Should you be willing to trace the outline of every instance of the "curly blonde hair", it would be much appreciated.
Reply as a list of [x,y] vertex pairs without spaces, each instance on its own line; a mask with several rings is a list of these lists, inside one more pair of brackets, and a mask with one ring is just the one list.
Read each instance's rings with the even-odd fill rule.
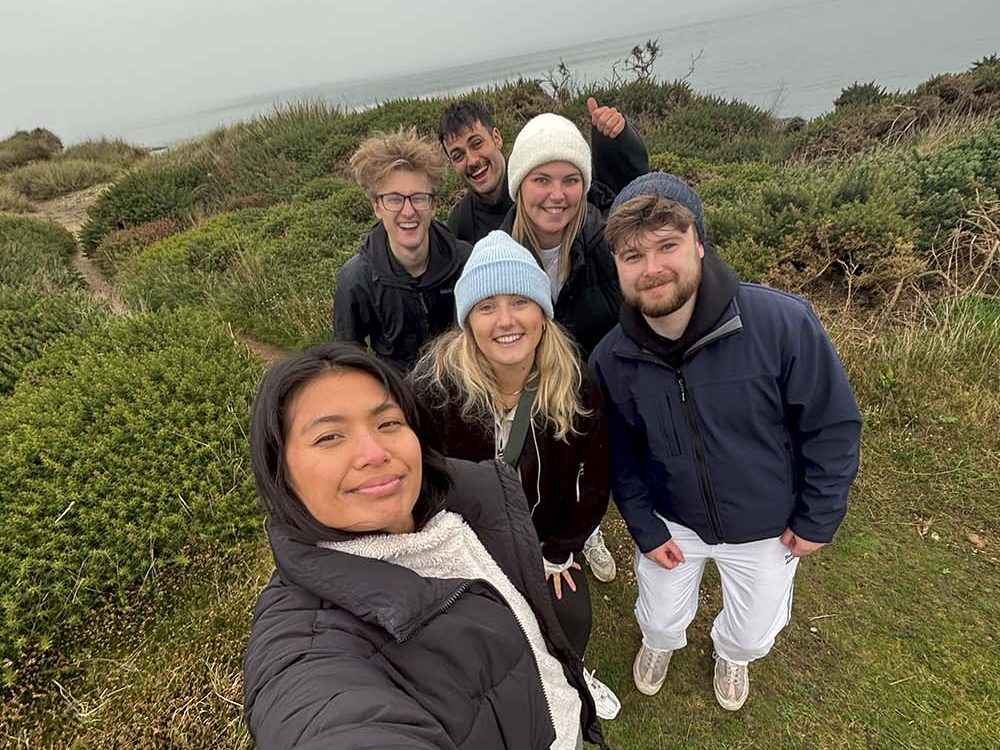
[[431,192],[439,194],[447,175],[447,163],[439,147],[431,141],[419,135],[414,127],[401,128],[391,133],[379,132],[364,141],[351,157],[349,163],[353,176],[370,200],[374,201],[379,184],[393,171],[399,169],[426,174],[431,185]]

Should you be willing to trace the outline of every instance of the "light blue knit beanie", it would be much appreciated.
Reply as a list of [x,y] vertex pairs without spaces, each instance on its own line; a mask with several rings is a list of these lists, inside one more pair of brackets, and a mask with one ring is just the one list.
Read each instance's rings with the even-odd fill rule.
[[465,327],[467,317],[473,306],[482,300],[495,295],[520,295],[535,301],[551,320],[554,314],[549,277],[539,265],[532,254],[505,232],[494,230],[477,242],[454,289],[457,321],[460,327]]

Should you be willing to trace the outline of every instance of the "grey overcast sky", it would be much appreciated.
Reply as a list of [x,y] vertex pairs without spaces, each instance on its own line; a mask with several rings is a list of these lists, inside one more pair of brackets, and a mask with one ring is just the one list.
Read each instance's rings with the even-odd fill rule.
[[432,0],[113,0],[0,0],[0,139],[15,128],[48,127],[58,132],[86,130],[117,118],[153,117],[166,112],[165,101],[193,108],[278,89],[454,65],[654,29],[744,7],[755,10],[804,0],[641,0],[625,3],[602,0],[507,0],[497,3]]
[[632,44],[658,36],[662,50],[656,73],[662,77],[682,75],[698,52],[703,50],[690,81],[701,92],[742,99],[782,114],[815,115],[829,108],[844,85],[874,79],[891,89],[909,87],[937,73],[964,69],[984,55],[999,51],[1000,0],[532,0],[506,0],[492,3],[419,0],[0,0],[0,139],[17,129],[47,127],[68,143],[105,134],[149,145],[162,145],[249,117],[278,103],[307,95],[348,107],[383,98],[457,91],[519,73],[538,76],[565,55],[580,82],[601,81]]

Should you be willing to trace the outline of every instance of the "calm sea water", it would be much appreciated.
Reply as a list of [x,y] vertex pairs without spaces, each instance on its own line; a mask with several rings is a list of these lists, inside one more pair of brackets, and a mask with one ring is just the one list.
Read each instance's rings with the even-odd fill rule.
[[391,98],[460,93],[520,76],[539,77],[563,60],[582,83],[600,83],[610,75],[613,63],[626,56],[631,47],[651,38],[658,39],[661,51],[655,70],[660,79],[670,80],[686,75],[695,60],[689,80],[698,92],[745,100],[783,116],[813,117],[830,109],[842,88],[855,81],[873,80],[891,90],[907,89],[937,73],[966,70],[973,61],[1000,50],[1000,0],[956,0],[926,6],[909,0],[827,0],[756,12],[745,12],[709,21],[645,30],[637,34],[564,47],[555,46],[538,52],[386,78],[360,79],[307,88],[266,92],[209,109],[189,112],[165,120],[132,124],[119,133],[129,141],[159,146],[205,133],[217,126],[247,119],[283,103],[306,99],[320,99],[345,108],[361,108]]

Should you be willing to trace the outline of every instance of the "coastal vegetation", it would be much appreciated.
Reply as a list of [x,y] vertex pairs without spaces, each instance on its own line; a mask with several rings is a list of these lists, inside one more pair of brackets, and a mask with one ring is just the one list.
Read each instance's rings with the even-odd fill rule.
[[[291,106],[151,156],[113,140],[64,147],[47,130],[16,134],[0,144],[0,215],[0,526],[0,739],[13,748],[250,748],[241,713],[240,662],[255,599],[272,568],[250,477],[246,430],[261,346],[296,348],[329,339],[335,274],[372,222],[371,206],[347,175],[346,159],[367,134],[405,124],[431,135],[446,99],[392,101],[354,114],[313,102]],[[612,585],[594,584],[595,628],[588,663],[623,698],[622,716],[604,726],[612,747],[938,748],[987,745],[1000,734],[999,600],[1000,388],[1000,59],[993,55],[905,92],[890,93],[873,81],[848,84],[827,114],[813,120],[781,119],[752,105],[699,94],[684,80],[661,82],[639,73],[591,92],[564,80],[561,92],[527,79],[476,93],[496,115],[508,145],[527,118],[555,110],[584,125],[588,93],[623,109],[647,139],[653,165],[689,179],[704,196],[709,239],[744,277],[806,295],[824,318],[845,363],[864,415],[863,461],[848,517],[834,544],[805,562],[799,574],[795,617],[769,658],[752,667],[752,699],[738,715],[719,711],[712,696],[709,627],[720,593],[713,585],[660,696],[646,699],[631,688],[631,662],[637,646],[630,541],[621,519],[611,510],[605,531],[621,572]],[[124,315],[104,305],[76,268],[77,238],[46,219],[39,202],[76,189],[110,181],[91,209],[78,244],[125,305]],[[463,185],[452,173],[440,199],[439,218],[459,199]]]

